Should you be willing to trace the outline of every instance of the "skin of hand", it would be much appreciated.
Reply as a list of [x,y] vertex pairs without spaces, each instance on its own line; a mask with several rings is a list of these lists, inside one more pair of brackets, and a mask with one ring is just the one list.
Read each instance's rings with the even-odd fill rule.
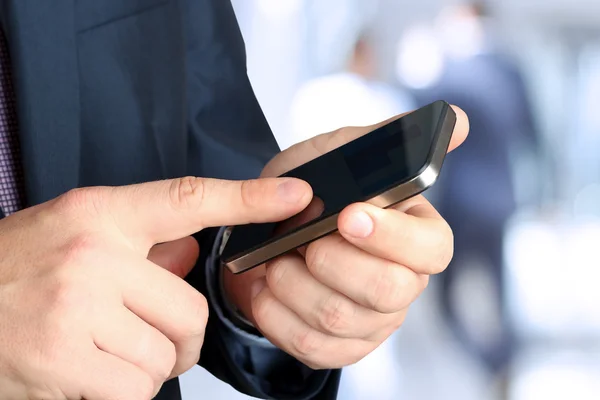
[[309,204],[313,194],[307,183],[292,179],[267,179],[234,182],[189,177],[180,179],[122,187],[99,187],[73,190],[49,202],[21,211],[0,221],[0,399],[26,399],[147,400],[155,396],[165,380],[183,373],[197,363],[203,342],[208,313],[206,299],[182,279],[195,264],[199,253],[198,244],[190,235],[207,227],[282,220],[296,214]]
[[[339,368],[356,363],[374,350],[403,324],[409,307],[426,288],[430,276],[444,271],[453,257],[453,235],[451,229],[430,203],[422,196],[417,196],[388,209],[383,209],[367,204],[352,204],[341,213],[338,220],[338,232],[316,241],[297,252],[293,252],[239,276],[225,272],[224,283],[228,297],[267,339],[313,369]],[[344,128],[296,145],[278,155],[264,169],[262,176],[268,177],[277,176],[390,122],[390,120],[374,126]],[[461,109],[454,107],[458,119],[449,150],[457,147],[466,139],[469,129],[468,117]]]

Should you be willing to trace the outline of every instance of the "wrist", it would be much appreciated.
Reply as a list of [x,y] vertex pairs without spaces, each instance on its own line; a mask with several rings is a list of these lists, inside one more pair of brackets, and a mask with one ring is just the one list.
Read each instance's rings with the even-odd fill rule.
[[[240,328],[256,331],[252,311],[252,283],[266,275],[265,267],[261,266],[241,274],[235,275],[220,262],[217,261],[217,275],[219,290],[219,295],[223,310],[231,321]],[[217,252],[215,259],[219,260],[229,233],[229,229],[224,229],[219,237],[218,237],[214,247]]]
[[232,273],[225,267],[220,267],[220,278],[223,301],[231,313],[238,314],[241,319],[246,320],[245,322],[254,326],[254,320],[252,310],[252,284],[257,280],[265,276],[266,272],[263,265],[245,273],[240,275],[236,275]]

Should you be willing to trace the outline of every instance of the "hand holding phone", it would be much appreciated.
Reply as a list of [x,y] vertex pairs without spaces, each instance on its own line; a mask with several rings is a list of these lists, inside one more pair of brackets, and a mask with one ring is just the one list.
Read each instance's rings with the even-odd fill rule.
[[303,212],[288,220],[277,223],[255,224],[233,227],[228,230],[222,244],[221,259],[233,273],[241,273],[264,263],[289,251],[296,249],[335,231],[340,211],[354,203],[365,202],[382,208],[386,208],[419,194],[431,186],[439,175],[456,123],[456,114],[446,102],[439,101],[389,123],[282,175],[302,179],[311,185],[314,196],[313,201]]
[[[452,257],[452,233],[448,225],[434,208],[423,196],[418,195],[387,208],[363,202],[350,204],[339,213],[335,232],[313,241],[298,251],[290,251],[246,273],[232,274],[224,267],[223,276],[224,292],[235,308],[272,343],[313,369],[335,369],[356,363],[384,342],[404,321],[408,308],[426,287],[429,277],[444,271]],[[368,136],[398,119],[394,119],[369,127],[348,127],[298,144],[276,156],[264,169],[262,177],[274,177],[293,170],[362,137]],[[448,151],[458,147],[466,138],[469,127],[467,116],[454,106],[450,111],[456,114],[457,120]],[[283,230],[296,227],[326,208],[326,201],[318,202],[314,201],[302,212],[281,224]]]

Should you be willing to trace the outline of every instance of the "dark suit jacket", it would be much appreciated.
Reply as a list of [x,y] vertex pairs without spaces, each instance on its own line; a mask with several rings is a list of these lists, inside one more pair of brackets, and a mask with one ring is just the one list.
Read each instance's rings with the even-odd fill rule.
[[[0,0],[0,23],[7,37],[12,58],[28,206],[44,202],[76,187],[103,185],[122,185],[188,175],[234,179],[257,177],[265,163],[279,151],[247,78],[244,45],[230,2],[225,0]],[[219,320],[212,310],[200,363],[216,376],[249,395],[264,398],[335,398],[340,371],[312,372],[279,350],[263,348],[241,340]],[[204,258],[188,279],[200,291],[207,293]],[[180,397],[177,381],[170,381],[159,398],[176,399]],[[202,249],[209,249],[215,236],[212,230],[197,235]]]

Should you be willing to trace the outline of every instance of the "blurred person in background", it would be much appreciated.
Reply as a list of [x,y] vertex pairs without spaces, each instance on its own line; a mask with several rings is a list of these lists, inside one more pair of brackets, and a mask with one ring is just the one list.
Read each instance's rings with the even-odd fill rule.
[[[516,210],[515,187],[511,166],[511,153],[514,148],[525,146],[534,149],[538,146],[531,108],[521,74],[511,59],[499,51],[487,17],[487,9],[485,3],[476,1],[446,9],[440,16],[436,28],[444,61],[440,76],[431,85],[416,92],[419,102],[426,103],[438,99],[445,99],[462,107],[469,113],[472,135],[460,151],[460,156],[447,160],[437,188],[441,212],[448,220],[453,228],[455,239],[455,256],[451,266],[441,277],[441,307],[454,332],[471,353],[480,358],[494,375],[504,370],[509,362],[515,346],[503,307],[503,247],[506,224]],[[470,304],[458,304],[460,278],[474,271],[467,267],[472,264],[484,268],[486,280],[492,284],[493,296],[482,290],[482,302],[469,295]],[[480,311],[475,318],[475,326],[465,323],[467,313]],[[489,299],[493,301],[483,310],[479,307]]]
[[355,41],[348,59],[345,70],[310,80],[300,87],[293,101],[291,109],[291,134],[293,142],[299,142],[315,136],[323,132],[333,131],[343,124],[347,126],[364,126],[371,125],[379,121],[386,120],[395,115],[414,109],[415,102],[409,94],[382,81],[378,77],[378,66],[374,39],[372,35],[365,31]]

